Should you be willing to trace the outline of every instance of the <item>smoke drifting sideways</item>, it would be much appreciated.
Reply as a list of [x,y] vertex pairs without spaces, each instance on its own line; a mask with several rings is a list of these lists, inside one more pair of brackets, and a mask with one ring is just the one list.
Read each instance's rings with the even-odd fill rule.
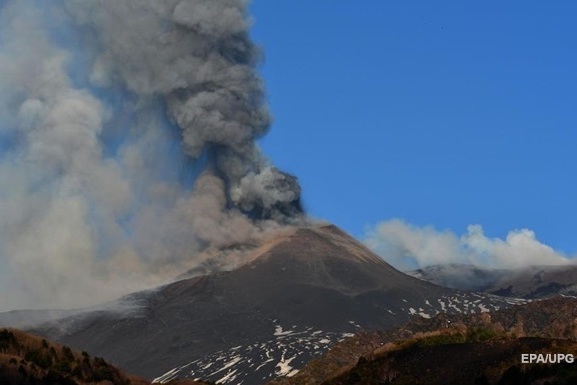
[[[249,39],[250,22],[244,0],[10,0],[0,3],[0,293],[0,310],[23,308],[68,308],[92,305],[129,292],[157,285],[204,261],[208,252],[240,244],[257,243],[271,234],[306,220],[300,206],[300,188],[296,179],[270,165],[255,142],[269,130],[270,117],[265,104],[263,84],[256,71],[262,54]],[[223,268],[242,262],[232,258],[215,263]]]
[[481,225],[469,225],[466,234],[458,235],[451,231],[440,231],[430,226],[424,227],[418,227],[397,219],[392,219],[378,224],[367,232],[364,242],[370,248],[398,269],[405,271],[423,268],[436,265],[463,264],[488,269],[523,269],[531,266],[558,265],[565,265],[574,264],[575,258],[566,255],[539,241],[534,232],[528,229],[513,230],[508,233],[505,239],[490,238],[485,235]]

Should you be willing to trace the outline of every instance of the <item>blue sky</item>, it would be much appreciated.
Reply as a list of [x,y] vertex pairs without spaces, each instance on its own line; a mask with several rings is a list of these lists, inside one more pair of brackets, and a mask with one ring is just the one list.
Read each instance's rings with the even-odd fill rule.
[[262,69],[275,122],[269,135],[260,142],[266,154],[281,168],[297,175],[303,185],[305,205],[311,214],[328,220],[359,237],[379,222],[398,217],[408,223],[464,234],[469,224],[481,224],[487,236],[504,238],[510,230],[527,228],[533,230],[540,241],[570,255],[577,251],[574,220],[577,216],[575,170],[577,162],[577,52],[575,48],[577,4],[569,1],[547,2],[530,1],[444,2],[416,1],[254,0],[251,8],[255,21],[253,37],[265,50],[265,62]]
[[[577,134],[575,22],[577,4],[568,1],[444,2],[420,1],[254,0],[250,8],[255,20],[253,38],[264,48],[265,60],[261,68],[275,121],[270,134],[259,142],[274,164],[300,177],[306,207],[312,216],[333,222],[360,239],[396,267],[407,269],[441,263],[466,262],[491,267],[522,267],[531,264],[562,264],[577,256],[574,220],[577,216],[575,175]],[[205,83],[193,76],[199,62],[180,65],[191,57],[186,44],[196,44],[196,33],[176,26],[198,14],[195,9],[182,9],[175,20],[165,20],[169,5],[136,9],[119,2],[72,2],[64,14],[61,0],[0,0],[0,266],[0,291],[11,290],[10,298],[0,298],[0,309],[42,306],[69,307],[113,299],[125,293],[153,286],[182,272],[184,265],[202,261],[201,249],[248,242],[261,235],[237,210],[226,210],[227,185],[209,176],[195,179],[207,161],[187,159],[179,130],[166,116],[207,111],[187,102],[166,114],[167,97],[182,86],[181,78],[194,90]],[[234,18],[237,3],[219,2],[197,22],[223,37],[245,24]],[[180,127],[192,131],[192,146],[211,142],[203,124],[183,123]],[[232,21],[221,23],[221,6],[231,6]],[[225,71],[233,77],[222,84],[236,84],[243,71]],[[238,133],[221,139],[235,148]],[[174,26],[172,39],[164,39],[168,21]],[[81,17],[83,27],[78,30],[75,17]],[[241,131],[254,125],[233,125]],[[120,28],[110,20],[125,20]]]

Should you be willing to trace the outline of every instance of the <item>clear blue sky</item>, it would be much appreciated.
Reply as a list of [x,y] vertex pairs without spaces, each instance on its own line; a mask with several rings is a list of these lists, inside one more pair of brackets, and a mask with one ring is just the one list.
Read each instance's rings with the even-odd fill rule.
[[572,1],[422,1],[254,0],[251,9],[256,21],[252,36],[265,49],[265,62],[262,69],[275,122],[269,135],[261,143],[266,154],[281,168],[297,175],[302,183],[306,207],[313,215],[327,219],[359,237],[368,225],[398,217],[418,226],[429,225],[463,234],[468,224],[483,224],[487,236],[504,237],[509,230],[527,228],[534,230],[540,241],[571,254],[577,251],[577,186],[576,179],[577,151],[577,3]]

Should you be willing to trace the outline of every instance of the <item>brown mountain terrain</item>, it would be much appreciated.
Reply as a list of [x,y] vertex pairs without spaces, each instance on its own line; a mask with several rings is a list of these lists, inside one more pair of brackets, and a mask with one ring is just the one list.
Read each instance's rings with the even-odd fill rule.
[[[138,377],[126,374],[121,370],[111,365],[102,358],[98,357],[92,357],[86,352],[73,351],[69,347],[14,329],[0,329],[0,384],[21,385],[86,385],[90,384],[109,385],[150,385],[150,382]],[[184,380],[172,384],[191,385],[202,385],[207,383]]]
[[[405,325],[386,331],[362,332],[337,344],[326,354],[310,363],[292,378],[277,379],[270,385],[371,384],[389,383],[396,384],[414,383],[431,384],[444,383],[473,384],[470,380],[479,380],[478,384],[499,383],[508,370],[507,376],[517,378],[518,372],[530,372],[535,379],[543,373],[550,373],[560,385],[565,381],[564,373],[577,377],[577,363],[570,368],[558,364],[552,369],[538,369],[520,363],[520,353],[560,353],[569,352],[577,355],[577,299],[557,297],[490,313],[463,315],[440,314],[430,319],[416,317]],[[466,379],[459,377],[464,368],[473,368],[477,371]],[[529,383],[521,381],[500,383]],[[433,378],[444,379],[432,382]],[[556,370],[563,372],[554,374]]]
[[483,331],[478,331],[478,337],[486,340],[473,339],[469,334],[433,335],[406,342],[406,346],[399,347],[385,352],[378,352],[368,359],[362,359],[351,369],[321,384],[326,385],[424,384],[431,385],[487,385],[491,384],[508,385],[526,384],[573,385],[577,382],[577,366],[572,362],[567,362],[548,364],[522,363],[521,355],[530,352],[534,354],[566,354],[577,355],[577,341],[536,338],[514,338],[492,335]]

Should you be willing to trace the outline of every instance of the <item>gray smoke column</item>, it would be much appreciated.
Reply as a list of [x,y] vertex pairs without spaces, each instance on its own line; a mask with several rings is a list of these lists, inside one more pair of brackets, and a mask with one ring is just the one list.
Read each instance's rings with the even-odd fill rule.
[[[78,23],[93,31],[99,50],[94,60],[93,80],[105,86],[120,83],[139,96],[146,97],[159,96],[165,101],[170,117],[182,130],[183,145],[187,156],[197,159],[207,150],[215,173],[223,179],[229,190],[238,191],[233,196],[243,200],[242,207],[251,207],[273,200],[266,206],[267,211],[276,204],[297,201],[300,194],[298,184],[291,183],[292,193],[278,193],[272,185],[257,191],[243,179],[248,177],[253,180],[264,172],[269,179],[284,179],[288,176],[275,168],[267,166],[255,144],[255,140],[265,134],[270,124],[270,118],[263,101],[263,83],[254,70],[260,59],[260,53],[248,37],[249,24],[246,13],[247,2],[240,0],[126,0],[122,1],[106,0],[95,1],[67,0],[67,7]],[[272,209],[271,215],[278,219],[280,212]],[[250,193],[243,193],[243,189],[251,189]],[[245,202],[250,195],[253,201]],[[238,201],[234,198],[232,203],[238,205]]]
[[[255,141],[268,131],[271,120],[264,101],[264,86],[255,69],[262,56],[250,39],[246,0],[13,0],[0,3],[0,292],[0,310],[21,307],[69,307],[87,305],[161,283],[202,262],[217,250],[240,244],[256,244],[272,234],[305,220],[300,205],[300,189],[296,178],[273,167],[261,153]],[[215,264],[221,266],[243,262],[222,260]]]

